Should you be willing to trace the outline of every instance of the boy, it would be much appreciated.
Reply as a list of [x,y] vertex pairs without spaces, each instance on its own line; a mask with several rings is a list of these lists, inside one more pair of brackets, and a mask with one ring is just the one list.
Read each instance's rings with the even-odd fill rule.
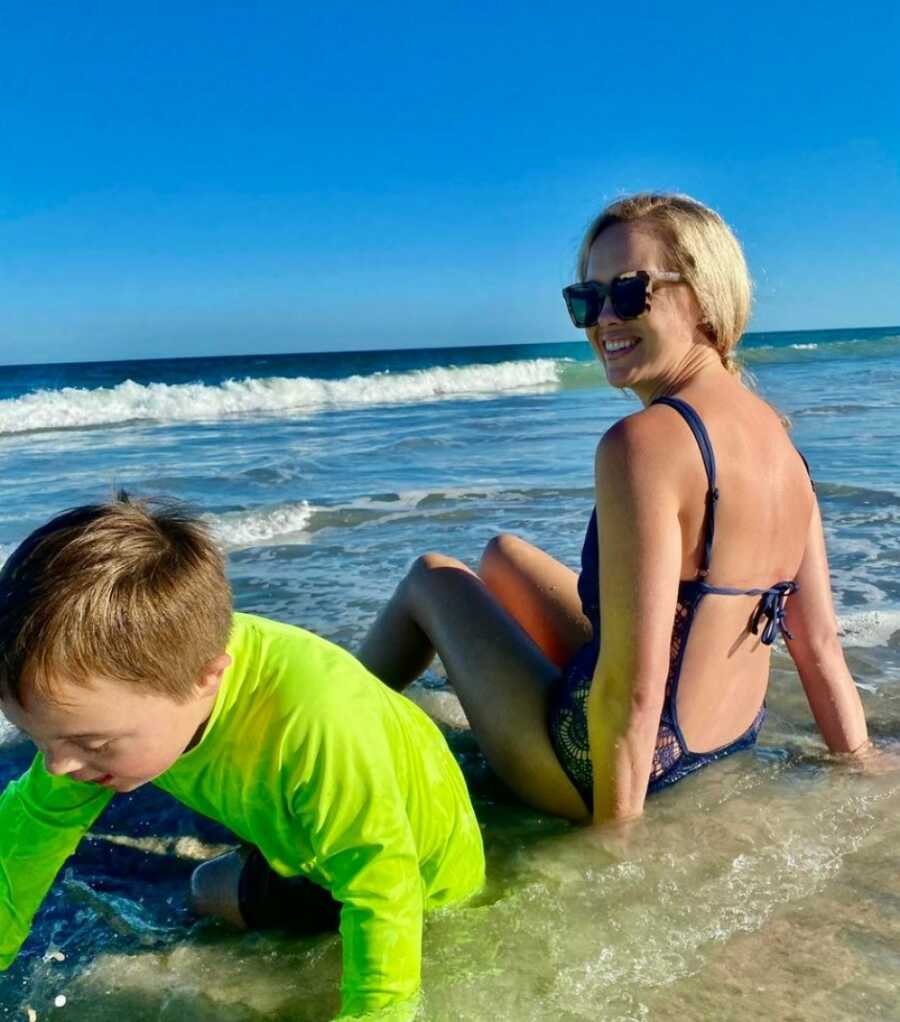
[[[460,770],[435,725],[412,703],[377,680],[346,652],[301,629],[233,612],[223,560],[201,524],[176,507],[131,503],[124,494],[114,503],[79,507],[53,519],[26,539],[0,572],[0,707],[11,722],[31,736],[39,751],[30,769],[0,795],[0,970],[12,963],[57,872],[114,794],[152,782],[198,812],[219,821],[255,849],[245,863],[253,875],[240,878],[241,916],[247,923],[266,918],[269,909],[252,901],[270,885],[283,904],[303,912],[302,880],[292,881],[293,898],[282,899],[286,877],[309,877],[310,912],[323,914],[323,887],[338,901],[343,944],[342,1019],[395,1006],[403,1017],[413,1014],[420,981],[422,911],[460,901],[480,888],[485,870],[481,837]],[[203,891],[206,866],[195,875],[195,898],[213,904],[219,895]]]

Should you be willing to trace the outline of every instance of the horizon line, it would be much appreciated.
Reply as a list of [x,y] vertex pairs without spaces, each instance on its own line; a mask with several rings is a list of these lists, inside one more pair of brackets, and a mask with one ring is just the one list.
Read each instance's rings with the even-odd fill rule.
[[[103,364],[124,364],[154,362],[203,361],[257,358],[279,358],[303,356],[354,354],[390,354],[423,350],[433,351],[478,348],[530,347],[588,343],[582,338],[569,341],[540,341],[518,342],[514,341],[496,342],[462,342],[450,345],[425,345],[388,348],[358,348],[269,352],[248,352],[212,355],[165,355],[136,358],[96,358],[80,360],[47,360],[36,362],[13,362],[0,364],[0,369],[13,368],[39,368],[45,366],[55,366],[59,367]],[[742,334],[741,339],[764,335],[815,333],[820,334],[839,333],[856,330],[863,331],[900,330],[900,323],[880,326],[857,326],[808,329],[752,330]]]

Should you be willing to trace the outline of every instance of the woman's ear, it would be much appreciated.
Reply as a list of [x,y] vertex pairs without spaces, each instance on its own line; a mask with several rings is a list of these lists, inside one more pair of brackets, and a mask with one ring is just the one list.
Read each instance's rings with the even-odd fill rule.
[[716,337],[716,332],[711,322],[704,320],[697,324],[699,330],[709,342],[715,345]]

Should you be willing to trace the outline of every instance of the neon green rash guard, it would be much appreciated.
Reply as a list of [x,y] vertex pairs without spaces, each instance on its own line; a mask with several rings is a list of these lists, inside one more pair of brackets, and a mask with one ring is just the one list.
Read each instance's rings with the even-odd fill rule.
[[[380,683],[347,652],[302,629],[236,613],[228,650],[233,660],[224,677],[201,741],[152,782],[194,810],[216,820],[259,849],[276,872],[286,877],[303,874],[326,888],[340,902],[343,961],[341,1017],[367,1014],[412,999],[420,986],[422,912],[458,902],[476,892],[485,878],[481,834],[461,773],[439,730],[414,703]],[[30,768],[0,795],[0,970],[9,967],[28,933],[33,918],[59,870],[115,793],[104,788],[49,774],[39,753]]]

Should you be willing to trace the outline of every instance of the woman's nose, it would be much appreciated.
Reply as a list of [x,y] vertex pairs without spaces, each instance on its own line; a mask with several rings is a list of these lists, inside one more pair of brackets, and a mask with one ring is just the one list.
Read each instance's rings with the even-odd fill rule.
[[610,322],[617,322],[619,318],[616,313],[609,295],[606,295],[601,304],[598,314],[598,324]]

